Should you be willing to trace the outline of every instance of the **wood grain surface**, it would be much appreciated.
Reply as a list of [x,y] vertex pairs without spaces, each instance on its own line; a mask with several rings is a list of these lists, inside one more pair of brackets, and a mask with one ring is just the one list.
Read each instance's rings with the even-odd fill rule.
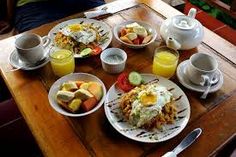
[[[191,105],[191,115],[190,120],[186,128],[176,137],[168,141],[156,144],[146,144],[133,141],[128,139],[120,134],[110,125],[105,116],[103,108],[88,116],[80,118],[71,118],[65,117],[59,114],[50,107],[47,96],[49,88],[57,78],[53,74],[49,63],[43,68],[33,71],[22,71],[8,72],[11,67],[8,63],[8,58],[10,54],[14,49],[14,42],[16,37],[12,37],[5,40],[0,41],[0,61],[1,74],[11,93],[16,101],[19,108],[37,141],[45,156],[111,156],[160,156],[175,147],[185,135],[195,128],[200,126],[203,130],[203,133],[197,141],[179,156],[192,156],[192,154],[198,154],[198,156],[208,156],[218,147],[236,132],[236,127],[235,123],[236,115],[236,78],[235,80],[236,72],[235,68],[236,60],[235,46],[231,44],[217,35],[205,28],[205,35],[203,41],[197,48],[187,51],[180,51],[180,62],[186,60],[193,54],[197,52],[202,52],[210,54],[216,58],[219,63],[219,68],[222,72],[224,77],[224,83],[221,89],[214,93],[210,94],[206,100],[200,100],[201,94],[189,90],[185,88],[180,84],[175,76],[171,80],[181,87],[187,95]],[[138,0],[134,1],[121,0],[106,5],[113,8],[113,14],[98,19],[108,24],[111,28],[115,25],[125,21],[133,19],[144,21],[153,25],[158,33],[161,24],[164,19],[181,13],[159,0]],[[128,58],[125,71],[131,71],[135,70],[140,72],[151,73],[152,59],[155,48],[164,44],[159,34],[156,41],[147,47],[142,49],[134,50],[121,45],[117,40],[113,39],[110,47],[118,47],[123,49],[127,52]],[[76,72],[86,72],[97,76],[104,82],[107,89],[116,81],[117,75],[106,74],[102,69],[99,56],[80,60],[76,60]],[[47,34],[51,28],[62,21],[73,18],[79,17],[83,17],[83,14],[77,14],[70,17],[48,24],[42,26],[31,31],[42,36]]]

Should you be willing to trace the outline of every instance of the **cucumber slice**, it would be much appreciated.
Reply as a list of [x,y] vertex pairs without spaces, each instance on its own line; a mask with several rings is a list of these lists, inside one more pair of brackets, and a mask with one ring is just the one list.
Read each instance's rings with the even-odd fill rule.
[[92,49],[90,48],[86,48],[80,52],[80,55],[83,57],[91,54],[92,53]]
[[136,72],[131,72],[128,77],[128,79],[130,83],[131,84],[135,86],[137,86],[141,84],[142,82],[142,78],[140,74]]

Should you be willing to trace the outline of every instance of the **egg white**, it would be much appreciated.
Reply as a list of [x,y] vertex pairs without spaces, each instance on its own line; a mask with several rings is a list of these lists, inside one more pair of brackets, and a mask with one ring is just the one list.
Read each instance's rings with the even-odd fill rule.
[[[164,106],[172,100],[172,93],[167,90],[166,87],[161,86],[157,84],[150,84],[152,85],[148,85],[148,87],[144,90],[139,93],[136,100],[132,103],[132,109],[129,118],[132,124],[138,126],[136,127],[140,127],[149,122],[150,122],[150,120],[157,116],[161,111]],[[157,95],[157,101],[153,104],[149,106],[147,106],[141,103],[140,98],[143,94],[150,92]]]
[[87,45],[92,42],[96,40],[96,33],[93,29],[89,28],[84,28],[80,30],[73,30],[69,28],[71,27],[66,27],[61,30],[62,34],[66,35],[67,36],[71,37],[77,41],[77,42],[82,43],[86,45]]

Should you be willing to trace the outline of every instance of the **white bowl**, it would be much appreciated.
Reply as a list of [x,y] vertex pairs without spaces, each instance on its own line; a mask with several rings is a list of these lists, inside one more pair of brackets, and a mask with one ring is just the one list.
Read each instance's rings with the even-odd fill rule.
[[[138,49],[141,48],[145,47],[150,44],[156,39],[157,35],[156,29],[152,26],[144,22],[140,21],[130,20],[132,21],[127,21],[117,25],[113,28],[113,33],[116,39],[124,45],[130,48]],[[119,38],[119,34],[122,29],[126,27],[125,26],[129,24],[133,23],[135,22],[142,26],[147,30],[150,35],[151,33],[153,37],[152,38],[148,43],[144,44],[137,45],[133,44],[130,44],[123,41]]]
[[[123,71],[124,70],[127,58],[127,55],[124,50],[117,48],[108,48],[101,53],[100,57],[102,64],[103,70],[109,73],[119,73]],[[108,56],[113,56],[112,58]],[[117,58],[118,57],[120,58]]]
[[[51,107],[61,114],[66,116],[75,117],[79,117],[83,116],[88,115],[94,112],[100,108],[104,102],[106,93],[106,88],[104,84],[100,79],[93,75],[86,73],[73,73],[62,77],[55,82],[51,87],[49,92],[48,97]],[[101,84],[102,86],[103,92],[103,96],[97,105],[91,110],[87,112],[79,113],[72,113],[65,110],[57,103],[56,98],[56,94],[59,90],[60,87],[62,83],[69,81],[77,81],[75,80],[92,81],[97,82]]]

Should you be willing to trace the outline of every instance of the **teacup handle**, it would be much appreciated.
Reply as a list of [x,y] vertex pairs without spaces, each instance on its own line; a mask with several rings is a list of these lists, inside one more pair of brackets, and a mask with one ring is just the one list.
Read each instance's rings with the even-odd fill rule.
[[207,82],[207,84],[211,83],[209,84],[214,84],[218,82],[219,78],[218,80],[218,77],[214,77],[216,76],[215,73],[211,76],[213,77],[211,78],[207,75],[201,75],[202,81],[200,83],[201,86],[204,86]]
[[208,75],[201,75],[202,82],[201,80],[200,85],[203,86],[207,83],[205,82],[210,82],[210,79]]
[[50,44],[51,40],[48,36],[43,36],[42,38],[43,44],[44,49],[45,48]]

